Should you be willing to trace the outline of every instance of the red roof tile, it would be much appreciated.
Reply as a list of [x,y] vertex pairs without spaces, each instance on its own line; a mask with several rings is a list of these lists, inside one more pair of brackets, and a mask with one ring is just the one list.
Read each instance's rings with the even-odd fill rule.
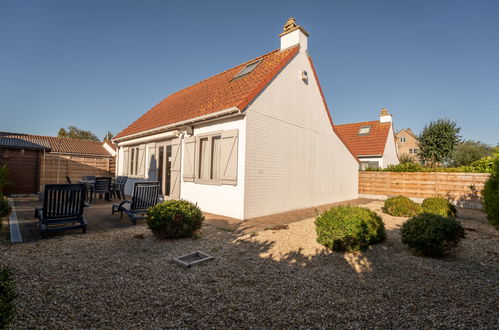
[[[56,153],[60,153],[84,155],[106,156],[111,157],[110,153],[103,147],[103,142],[56,137],[25,134],[16,133],[0,132],[0,139],[7,141],[25,141],[37,145],[50,147],[50,151]],[[17,145],[21,146],[18,142]]]
[[[389,122],[385,123],[381,123],[378,121],[371,121],[369,122],[364,122],[340,125],[336,125],[335,128],[336,132],[340,135],[340,137],[356,157],[363,156],[383,155],[388,136],[389,130],[391,126]],[[371,125],[370,133],[367,135],[358,135],[360,126]]]
[[[239,65],[184,89],[172,94],[147,112],[117,135],[115,139],[187,120],[235,107],[242,111],[265,87],[290,60],[297,54],[299,47],[297,46],[282,51],[277,50]],[[232,78],[248,64],[257,60],[263,60],[256,68],[248,74],[239,78],[232,80]]]

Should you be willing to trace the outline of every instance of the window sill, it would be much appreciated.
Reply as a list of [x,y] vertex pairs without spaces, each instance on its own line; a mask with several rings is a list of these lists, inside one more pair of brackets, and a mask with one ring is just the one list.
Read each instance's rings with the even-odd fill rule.
[[220,180],[213,180],[199,179],[195,179],[194,182],[195,184],[210,185],[220,186],[222,185],[222,181]]

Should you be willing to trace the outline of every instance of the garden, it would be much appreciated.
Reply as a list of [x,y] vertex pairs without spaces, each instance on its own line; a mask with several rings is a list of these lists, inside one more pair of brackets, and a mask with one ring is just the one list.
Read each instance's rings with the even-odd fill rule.
[[[212,218],[207,218],[197,206],[186,201],[167,201],[148,209],[146,222],[135,226],[129,225],[85,234],[71,233],[20,244],[0,243],[0,328],[96,328],[239,327],[243,328],[336,327],[408,327],[495,328],[499,327],[497,299],[499,295],[499,235],[498,224],[499,160],[483,190],[484,211],[457,209],[444,197],[425,198],[420,204],[404,196],[395,196],[384,200],[361,200],[342,203],[312,217],[269,228],[251,229],[251,220],[245,222],[245,229],[234,226],[223,226]],[[214,258],[189,268],[177,264],[174,259],[196,251]],[[5,198],[0,198],[0,209],[4,218],[10,210]]]
[[[10,325],[14,328],[52,328],[141,327],[154,328],[177,327],[300,327],[407,327],[497,327],[497,309],[499,257],[499,231],[489,224],[480,211],[458,209],[457,218],[452,207],[439,199],[415,206],[405,200],[401,202],[366,201],[358,205],[340,205],[314,217],[279,226],[258,230],[240,230],[207,220],[196,206],[182,201],[165,202],[150,210],[146,223],[103,232],[65,234],[41,241],[0,246],[1,263],[10,269],[8,287],[12,288],[15,278],[17,315]],[[173,262],[173,258],[197,251],[212,255],[214,259],[190,268],[183,267]],[[435,222],[430,232],[421,231],[419,226],[427,222]],[[426,235],[434,241],[429,250],[424,244]]]

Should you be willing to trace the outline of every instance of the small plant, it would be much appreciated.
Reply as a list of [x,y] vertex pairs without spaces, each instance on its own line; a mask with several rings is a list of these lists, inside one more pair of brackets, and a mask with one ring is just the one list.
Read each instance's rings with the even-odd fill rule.
[[495,156],[493,168],[492,173],[488,180],[485,184],[483,192],[483,209],[487,216],[488,222],[492,225],[499,229],[499,154],[496,154]]
[[416,162],[415,158],[410,155],[406,154],[403,154],[399,156],[399,164],[405,165],[406,164],[414,164]]
[[404,196],[396,196],[387,199],[384,204],[383,209],[382,207],[383,212],[387,213],[393,216],[404,216],[408,217],[418,215],[421,211],[421,206],[413,201],[409,198]]
[[9,178],[9,169],[5,163],[3,166],[0,166],[0,193],[3,189],[3,188],[11,184],[12,183],[10,179]]
[[0,193],[0,232],[2,229],[2,222],[1,218],[8,216],[10,213],[11,209],[9,205],[8,201],[3,195],[1,191]]
[[424,213],[408,219],[402,226],[401,231],[402,243],[407,245],[422,255],[434,257],[441,257],[457,246],[460,240],[465,237],[465,233],[464,229],[460,223],[452,217],[445,217],[435,214]]
[[430,197],[423,200],[421,207],[422,208],[422,212],[440,215],[446,217],[448,216],[455,217],[457,213],[455,206],[450,203],[447,199],[440,197]]
[[201,210],[194,204],[184,200],[169,200],[148,209],[147,214],[147,222],[148,226],[157,237],[162,238],[194,237],[196,231],[200,229],[204,218]]
[[5,268],[0,268],[0,329],[6,329],[15,316],[15,307],[14,300],[16,297],[15,288],[15,284],[13,280],[12,276],[9,270]]
[[339,251],[345,251],[362,250],[366,249],[368,245],[384,241],[386,238],[384,224],[380,216],[367,208],[350,206],[339,206],[332,208],[316,218],[315,222],[317,237],[317,242],[332,250]]

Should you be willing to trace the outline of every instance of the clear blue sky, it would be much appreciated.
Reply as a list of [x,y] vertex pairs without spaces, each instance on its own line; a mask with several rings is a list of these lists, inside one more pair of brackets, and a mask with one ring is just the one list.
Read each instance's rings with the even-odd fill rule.
[[334,122],[338,124],[377,119],[380,107],[386,107],[394,116],[395,129],[410,127],[417,133],[431,120],[446,116],[458,122],[464,138],[481,140],[490,144],[499,143],[499,1],[417,0],[413,1],[353,0],[329,1],[123,1],[45,1],[0,0],[0,130],[48,135],[55,135],[60,127],[72,125],[92,131],[102,138],[107,130],[117,133],[169,94],[207,77],[279,47],[278,34],[287,18],[293,17],[310,32],[309,45]]

